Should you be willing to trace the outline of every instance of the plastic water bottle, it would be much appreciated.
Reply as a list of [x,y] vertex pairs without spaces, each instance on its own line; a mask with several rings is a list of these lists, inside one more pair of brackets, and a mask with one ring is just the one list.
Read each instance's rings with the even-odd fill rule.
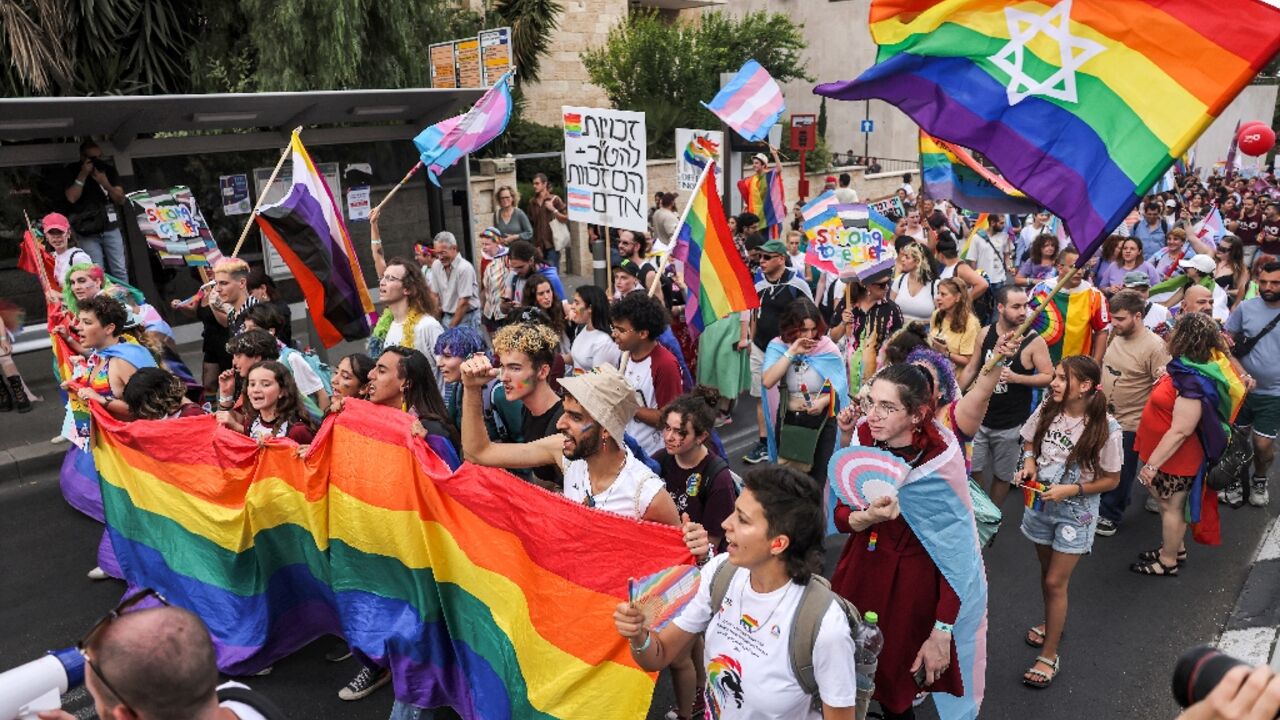
[[878,625],[878,613],[867,611],[864,616],[864,621],[858,630],[855,640],[855,666],[857,689],[857,706],[854,714],[858,720],[865,718],[868,705],[874,691],[874,682],[878,661],[878,656],[883,649],[884,637]]

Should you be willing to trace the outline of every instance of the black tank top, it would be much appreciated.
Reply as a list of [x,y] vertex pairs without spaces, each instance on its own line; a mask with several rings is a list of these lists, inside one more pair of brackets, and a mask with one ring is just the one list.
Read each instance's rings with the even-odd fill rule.
[[[1030,417],[1033,389],[1028,385],[999,383],[991,398],[982,426],[995,430],[1001,430],[1019,426]],[[1010,359],[1010,367],[1014,373],[1021,375],[1035,375],[1034,369],[1025,367],[1022,363],[1022,354],[1026,347],[1036,336],[1033,332],[1025,338],[1016,355]],[[981,347],[981,362],[986,363],[994,352],[994,347],[998,338],[998,333],[994,325],[989,327]]]

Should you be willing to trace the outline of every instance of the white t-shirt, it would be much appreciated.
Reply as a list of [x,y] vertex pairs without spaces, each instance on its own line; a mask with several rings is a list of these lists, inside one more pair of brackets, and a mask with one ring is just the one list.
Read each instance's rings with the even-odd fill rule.
[[91,257],[83,250],[77,247],[69,247],[61,253],[53,252],[54,261],[54,278],[59,286],[65,286],[67,280],[66,275],[69,268],[73,265],[85,263],[92,263]]
[[[232,711],[239,720],[267,720],[260,712],[246,704],[232,700],[227,701],[218,703],[220,707],[225,708]],[[235,688],[245,690],[250,690],[249,687],[241,683],[233,681],[229,681],[218,686],[216,689],[221,690],[225,688]]]
[[840,187],[833,191],[838,202],[842,204],[852,204],[858,202],[858,195],[856,191],[851,187]]
[[309,396],[324,389],[323,381],[307,362],[301,353],[290,352],[288,356],[287,363],[299,392],[305,396]]
[[[710,586],[716,570],[729,556],[717,555],[703,568],[697,594],[672,622],[686,632],[705,635],[704,661],[707,675],[706,698],[711,717],[727,720],[820,720],[822,714],[811,709],[811,699],[800,686],[790,666],[789,633],[804,587],[793,582],[765,595],[751,590],[748,571],[738,571],[731,581],[720,610],[712,616]],[[852,707],[856,701],[856,682],[853,670],[855,647],[845,613],[833,603],[821,622],[813,654],[815,674],[822,702],[836,708]]]
[[993,285],[1005,282],[1007,278],[1006,268],[1004,258],[1008,251],[1008,235],[1006,231],[995,233],[986,233],[985,239],[982,235],[974,237],[970,245],[968,257],[986,276],[989,282]]
[[933,313],[936,309],[934,296],[935,294],[934,281],[929,284],[923,285],[915,295],[910,294],[909,285],[909,276],[905,274],[900,276],[893,286],[894,300],[898,305],[906,322],[910,322],[916,320],[929,322]]
[[[417,350],[425,355],[432,369],[438,387],[443,387],[442,379],[435,360],[434,349],[437,340],[443,332],[443,325],[431,315],[423,315],[418,321],[414,331],[414,340],[413,349]],[[384,348],[403,344],[404,336],[404,321],[393,321],[388,329],[384,344]]]
[[570,352],[573,362],[573,374],[578,375],[584,374],[602,365],[611,365],[616,368],[620,362],[621,352],[608,333],[594,329],[580,331],[573,341]]
[[804,275],[806,266],[805,261],[805,252],[799,252],[794,255],[788,255],[788,261],[790,266],[793,271],[802,276]]
[[[624,378],[638,393],[642,401],[642,407],[653,409],[658,407],[651,365],[654,353],[650,353],[644,360],[630,360],[623,374]],[[665,446],[657,429],[633,417],[624,430],[630,435],[650,457]]]
[[[656,495],[665,488],[665,482],[654,474],[648,466],[624,449],[627,454],[627,460],[614,482],[602,492],[594,496],[595,508],[636,519],[642,518]],[[562,460],[564,479],[564,496],[577,503],[584,503],[591,489],[589,474],[586,459],[569,461]]]

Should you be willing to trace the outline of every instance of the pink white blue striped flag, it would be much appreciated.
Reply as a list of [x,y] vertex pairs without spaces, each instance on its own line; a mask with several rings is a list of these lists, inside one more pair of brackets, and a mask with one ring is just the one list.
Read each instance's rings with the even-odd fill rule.
[[1221,213],[1218,207],[1215,205],[1201,222],[1198,223],[1194,228],[1197,238],[1202,240],[1211,239],[1210,241],[1215,243],[1219,241],[1225,236],[1226,232]]
[[455,164],[464,156],[479,150],[501,134],[505,129],[511,116],[513,105],[510,84],[512,73],[508,72],[497,81],[467,113],[444,120],[423,130],[413,141],[420,153],[421,161],[433,183],[439,186],[439,175]]
[[702,104],[719,117],[741,136],[751,141],[760,141],[766,138],[770,129],[778,122],[785,109],[784,99],[777,83],[757,61],[749,60],[728,84],[724,86],[711,102]]

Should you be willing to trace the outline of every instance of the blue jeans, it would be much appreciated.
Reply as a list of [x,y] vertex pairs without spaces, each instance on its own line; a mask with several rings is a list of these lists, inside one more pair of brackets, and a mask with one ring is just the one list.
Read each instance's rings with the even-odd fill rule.
[[434,716],[434,710],[426,708],[421,708],[396,700],[393,704],[389,720],[431,720]]
[[[480,330],[480,311],[478,307],[469,310],[464,316],[464,320],[458,325],[471,327],[477,330]],[[447,329],[452,326],[454,313],[443,312],[443,326]]]
[[543,251],[544,261],[547,265],[549,265],[559,270],[559,263],[561,251],[552,248]]
[[79,246],[90,256],[94,263],[104,268],[106,272],[115,278],[127,283],[129,280],[123,236],[119,228],[114,228],[97,235],[85,235],[77,234],[76,238]]
[[1119,523],[1131,500],[1131,487],[1138,470],[1139,460],[1138,454],[1134,447],[1136,432],[1123,431],[1122,435],[1123,461],[1118,487],[1101,495],[1100,506],[1100,515],[1114,523]]

